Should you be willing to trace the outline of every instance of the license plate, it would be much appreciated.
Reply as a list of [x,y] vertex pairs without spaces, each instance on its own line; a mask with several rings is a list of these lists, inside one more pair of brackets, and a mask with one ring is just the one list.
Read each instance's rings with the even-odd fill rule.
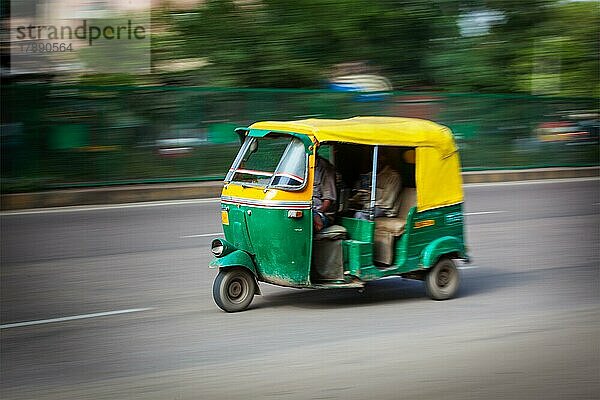
[[225,225],[229,225],[229,222],[228,211],[222,210],[221,213],[222,224]]

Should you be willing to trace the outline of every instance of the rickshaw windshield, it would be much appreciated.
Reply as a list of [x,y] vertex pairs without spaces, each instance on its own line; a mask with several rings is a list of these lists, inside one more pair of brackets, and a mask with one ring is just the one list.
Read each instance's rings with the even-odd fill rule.
[[258,137],[247,137],[225,179],[226,182],[235,182],[264,187],[273,187],[288,190],[297,190],[303,187],[306,180],[307,155],[303,144],[299,139],[287,136]]

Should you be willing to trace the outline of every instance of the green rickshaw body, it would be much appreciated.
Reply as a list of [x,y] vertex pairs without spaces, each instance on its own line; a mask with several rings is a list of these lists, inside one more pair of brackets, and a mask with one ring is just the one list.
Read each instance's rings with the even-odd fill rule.
[[[250,266],[248,261],[239,265],[231,262],[230,267],[240,266],[252,271],[259,281],[290,287],[305,287],[310,285],[310,265],[312,245],[312,173],[314,159],[312,138],[291,133],[279,134],[272,144],[267,137],[270,131],[253,130],[242,132],[245,140],[241,150],[224,185],[221,198],[221,211],[225,240],[238,249],[247,253],[252,261]],[[275,171],[282,158],[294,161],[298,164],[280,173]],[[267,154],[250,153],[252,145],[259,139]],[[212,267],[227,268],[218,258],[211,263]],[[267,184],[275,177],[284,177],[276,184]],[[253,163],[269,171],[257,171]],[[249,160],[243,159],[247,152]]]
[[[447,128],[429,121],[405,118],[358,117],[345,120],[321,120],[315,119],[287,122],[262,122],[237,130],[244,142],[225,180],[221,198],[221,210],[224,238],[213,241],[212,250],[216,257],[209,265],[224,270],[241,268],[251,273],[257,281],[290,287],[331,287],[360,286],[371,280],[394,275],[422,278],[443,259],[468,259],[465,244],[462,183],[457,149],[451,133]],[[335,224],[343,233],[343,237],[328,240],[326,246],[318,242],[325,231],[318,233],[313,232],[312,196],[317,150],[327,145],[336,156],[332,163],[341,175],[351,176],[353,160],[347,160],[344,168],[343,146],[354,146],[374,161],[371,176],[377,175],[378,148],[403,154],[403,159],[398,161],[407,171],[403,202],[400,214],[392,221],[388,218],[358,218],[345,209],[340,198]],[[322,267],[323,261],[315,261],[327,246],[334,250],[332,258],[341,266],[333,279],[320,279],[314,270]]]
[[254,272],[258,280],[265,282],[283,286],[302,287],[309,285],[312,226],[312,221],[310,217],[310,206],[301,210],[308,216],[296,219],[286,217],[289,209],[261,207],[254,205],[235,203],[223,200],[221,204],[222,212],[229,212],[229,225],[222,225],[225,239],[250,256],[251,266],[246,259],[243,265]]

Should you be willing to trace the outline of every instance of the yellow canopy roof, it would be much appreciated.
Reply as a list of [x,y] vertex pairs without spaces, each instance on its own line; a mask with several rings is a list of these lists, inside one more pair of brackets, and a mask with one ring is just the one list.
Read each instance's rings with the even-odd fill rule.
[[293,121],[273,121],[257,122],[248,128],[257,135],[263,135],[271,131],[303,134],[320,142],[333,141],[372,145],[416,147],[416,170],[415,175],[417,191],[417,209],[421,211],[463,202],[462,180],[460,172],[460,162],[456,146],[451,132],[447,127],[422,119],[390,117],[355,117],[348,119],[339,120],[327,119],[309,119]]
[[308,119],[292,121],[267,121],[254,123],[248,128],[255,129],[298,133],[314,137],[319,142],[333,141],[371,145],[422,147],[432,147],[438,149],[444,158],[457,151],[451,131],[446,127],[430,121],[412,118],[388,117],[355,117],[347,119]]

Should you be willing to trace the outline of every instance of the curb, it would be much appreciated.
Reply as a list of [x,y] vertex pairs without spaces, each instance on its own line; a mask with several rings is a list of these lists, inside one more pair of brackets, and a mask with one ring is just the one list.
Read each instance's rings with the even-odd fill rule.
[[[222,182],[202,182],[200,183],[189,183],[138,185],[130,185],[81,189],[69,189],[40,192],[0,195],[0,210],[4,211],[11,210],[106,204],[115,204],[139,202],[207,198],[215,198],[221,196]],[[484,171],[462,172],[463,183],[487,183],[547,179],[555,179],[593,177],[600,177],[600,167],[579,167],[575,168],[546,168],[522,170]]]
[[600,177],[600,167],[572,167],[570,168],[542,168],[518,170],[494,170],[470,172],[462,172],[463,183],[487,183],[531,180],[548,179],[557,179],[591,177]]
[[201,183],[165,184],[145,185],[131,185],[78,189],[52,190],[54,191],[13,194],[9,194],[0,196],[0,210],[5,211],[22,209],[43,208],[107,204],[116,204],[140,202],[173,200],[207,198],[219,197],[223,185],[219,182],[203,182]]

